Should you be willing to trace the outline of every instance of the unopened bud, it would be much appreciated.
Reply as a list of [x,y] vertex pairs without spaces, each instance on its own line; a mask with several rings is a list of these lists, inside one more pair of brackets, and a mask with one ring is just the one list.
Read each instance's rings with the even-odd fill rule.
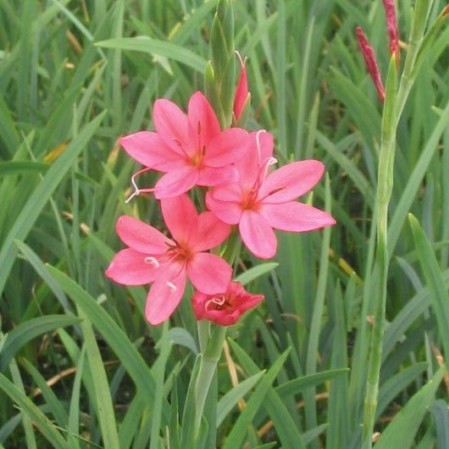
[[385,91],[377,62],[375,51],[369,43],[366,36],[363,31],[361,27],[357,27],[356,30],[357,37],[360,49],[364,59],[366,67],[375,86],[380,100],[384,102],[385,96]]
[[395,5],[394,0],[383,0],[383,3],[385,11],[388,32],[390,44],[389,46],[390,50],[390,54],[394,56],[396,63],[398,63],[400,54],[399,51],[399,47],[398,28],[396,16]]

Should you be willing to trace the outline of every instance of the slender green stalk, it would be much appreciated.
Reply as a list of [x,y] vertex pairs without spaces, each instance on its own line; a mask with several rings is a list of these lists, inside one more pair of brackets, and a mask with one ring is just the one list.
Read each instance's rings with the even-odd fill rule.
[[382,352],[387,292],[387,280],[389,267],[388,244],[388,211],[393,185],[393,173],[396,142],[397,117],[395,115],[396,107],[396,64],[393,59],[390,63],[382,130],[382,140],[378,168],[378,182],[376,196],[376,229],[377,233],[376,252],[374,263],[374,271],[373,275],[377,285],[375,314],[373,323],[365,398],[363,426],[363,439],[362,448],[370,449],[372,440],[377,403]]
[[394,176],[394,165],[396,146],[396,136],[398,124],[405,104],[417,74],[416,65],[417,57],[421,47],[429,11],[432,5],[432,0],[417,1],[407,55],[399,87],[397,87],[397,64],[394,56],[390,62],[386,87],[386,95],[383,113],[381,144],[378,166],[378,176],[375,207],[375,223],[377,235],[375,260],[374,261],[373,274],[377,287],[375,294],[375,313],[373,322],[365,397],[363,422],[362,443],[362,449],[371,449],[377,407],[385,321],[387,294],[387,282],[389,267],[388,230],[388,211],[393,188]]
[[211,325],[211,330],[207,347],[203,354],[201,355],[199,371],[195,384],[195,439],[198,437],[206,399],[213,379],[216,372],[217,364],[222,352],[224,340],[226,335],[226,327]]

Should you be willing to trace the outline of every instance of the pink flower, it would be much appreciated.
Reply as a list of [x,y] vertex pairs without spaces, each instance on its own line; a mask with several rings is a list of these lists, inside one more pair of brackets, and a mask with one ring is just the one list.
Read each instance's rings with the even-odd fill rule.
[[366,36],[363,31],[361,27],[356,27],[356,33],[360,49],[365,62],[365,65],[376,88],[380,101],[384,101],[385,97],[385,91],[382,80],[377,61],[376,55],[374,50],[369,43]]
[[255,307],[264,299],[264,295],[255,295],[247,292],[239,282],[231,282],[224,293],[212,295],[208,295],[197,291],[193,296],[192,303],[196,320],[208,320],[223,326],[227,326],[235,324],[243,313],[250,309]]
[[246,61],[242,59],[239,53],[237,53],[240,61],[241,66],[241,70],[235,93],[234,99],[233,110],[235,124],[239,122],[244,111],[250,99],[250,95],[248,87],[247,75],[246,68]]
[[189,279],[195,288],[207,294],[214,294],[225,290],[232,276],[232,270],[228,263],[216,255],[204,252],[224,242],[230,231],[229,225],[220,222],[210,211],[198,214],[192,202],[185,194],[179,197],[161,200],[161,205],[163,218],[173,238],[169,238],[153,227],[131,217],[121,216],[117,223],[117,232],[120,238],[129,247],[117,253],[106,271],[106,275],[117,283],[128,285],[142,285],[152,283],[147,299],[145,313],[149,323],[156,325],[168,319],[182,299],[187,279]]
[[129,155],[148,169],[152,169],[165,173],[157,183],[154,189],[137,189],[137,193],[154,190],[155,196],[159,199],[177,196],[188,191],[196,185],[203,186],[215,186],[232,178],[234,171],[232,164],[245,153],[245,148],[248,138],[248,132],[239,128],[230,128],[222,131],[215,113],[204,95],[200,92],[196,92],[190,99],[187,116],[175,103],[165,99],[160,99],[155,102],[153,110],[153,120],[156,132],[143,131],[120,138],[121,144]]
[[247,248],[256,256],[263,259],[271,258],[276,254],[277,246],[277,240],[273,229],[278,229],[283,231],[302,232],[314,230],[335,224],[335,220],[327,213],[305,204],[293,200],[306,193],[319,181],[325,169],[321,162],[314,160],[308,160],[290,163],[268,174],[269,165],[276,161],[272,158],[273,146],[273,140],[271,134],[264,132],[258,132],[254,140],[253,151],[249,151],[246,157],[236,164],[240,177],[239,181],[215,188],[208,192],[206,198],[207,207],[221,220],[226,223],[239,226],[239,231],[242,239]]

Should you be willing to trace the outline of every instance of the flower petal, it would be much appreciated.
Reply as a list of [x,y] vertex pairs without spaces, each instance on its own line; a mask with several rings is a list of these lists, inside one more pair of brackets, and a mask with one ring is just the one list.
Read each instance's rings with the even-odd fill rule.
[[272,228],[264,219],[260,214],[250,210],[245,210],[242,214],[239,225],[240,234],[244,243],[251,253],[262,259],[267,259],[275,256],[277,249],[277,241],[276,236]]
[[183,244],[189,243],[193,235],[195,235],[198,224],[198,214],[192,200],[186,195],[182,195],[177,197],[162,199],[161,204],[162,214],[168,229],[173,237],[178,243]]
[[187,263],[187,270],[188,276],[195,288],[204,293],[209,294],[219,293],[225,291],[231,279],[232,273],[232,269],[229,264],[217,255],[208,253],[196,253],[192,259]]
[[215,247],[222,243],[228,236],[230,232],[230,226],[224,223],[216,217],[214,213],[210,212],[203,212],[198,217],[197,227],[193,229],[193,231],[190,242],[191,248],[196,252],[207,250]]
[[264,202],[275,203],[290,201],[297,198],[310,190],[315,186],[322,176],[324,171],[324,166],[320,161],[312,160],[305,160],[296,162],[290,163],[274,171],[267,176],[260,189],[259,194],[259,198],[267,197]]
[[298,232],[305,232],[333,225],[336,223],[333,217],[326,212],[305,204],[293,201],[281,204],[262,204],[260,211],[267,223],[274,228],[285,231]]
[[212,107],[203,93],[198,91],[191,96],[188,107],[188,123],[190,139],[199,147],[206,146],[216,135],[220,133],[220,124]]
[[174,277],[157,279],[153,284],[147,297],[145,308],[145,316],[149,323],[153,325],[157,325],[167,320],[175,310],[182,298],[185,289],[186,281],[186,273],[185,269],[181,269]]
[[208,144],[206,153],[204,158],[204,162],[207,166],[216,167],[222,167],[236,162],[244,157],[251,145],[251,141],[248,132],[239,128],[230,128],[223,131]]
[[236,165],[240,174],[240,185],[243,191],[252,189],[257,181],[265,176],[267,162],[273,157],[273,135],[263,130],[252,132],[249,136],[249,145],[243,158],[236,163]]
[[122,137],[119,142],[130,156],[145,167],[151,168],[160,171],[168,171],[183,165],[185,160],[184,155],[180,156],[177,152],[173,151],[170,146],[165,144],[164,140],[157,133],[146,131],[143,131]]
[[238,182],[239,178],[239,174],[235,166],[229,164],[229,166],[217,168],[213,167],[202,167],[199,171],[199,175],[197,185],[202,186],[215,187],[213,186],[226,185],[230,183]]
[[198,170],[191,166],[185,165],[184,167],[171,171],[167,173],[159,179],[155,186],[154,194],[157,199],[169,198],[178,196],[188,191],[197,184],[198,176]]
[[187,117],[183,111],[174,103],[165,99],[157,99],[154,105],[153,112],[153,121],[157,132],[164,138],[167,143],[171,142],[175,143],[172,147],[174,150],[179,149],[179,143],[183,143],[188,141]]
[[218,188],[206,193],[206,202],[207,208],[211,211],[223,222],[229,224],[236,224],[240,221],[242,210],[240,203],[241,194],[238,186],[233,185],[223,188]]
[[135,218],[127,216],[120,216],[117,222],[116,227],[117,232],[121,240],[127,245],[134,250],[147,255],[164,254],[168,245],[173,244],[173,242],[155,228]]
[[128,154],[130,156],[138,162],[146,167],[153,168],[154,162],[152,151],[153,148],[157,148],[161,145],[161,141],[157,133],[146,131],[143,131],[121,137],[119,142]]
[[147,263],[146,260],[146,255],[128,248],[118,252],[115,256],[106,270],[106,276],[120,284],[134,286],[147,284],[152,282],[159,274],[159,270],[157,264]]

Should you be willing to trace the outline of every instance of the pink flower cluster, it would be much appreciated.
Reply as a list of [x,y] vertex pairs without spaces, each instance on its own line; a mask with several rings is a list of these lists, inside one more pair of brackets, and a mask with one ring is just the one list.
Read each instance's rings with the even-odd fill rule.
[[[151,191],[160,202],[163,218],[170,237],[151,226],[131,217],[121,216],[117,223],[117,233],[127,247],[116,254],[106,271],[109,278],[122,285],[143,285],[152,283],[147,299],[145,314],[149,323],[157,325],[169,318],[183,297],[187,280],[195,287],[192,303],[196,319],[206,319],[225,326],[235,323],[242,313],[258,304],[264,296],[247,293],[240,284],[232,281],[232,268],[214,249],[225,243],[233,227],[238,228],[242,242],[253,255],[262,259],[274,258],[277,248],[277,241],[274,229],[295,232],[305,232],[329,226],[336,222],[328,213],[295,200],[316,185],[324,173],[323,164],[315,159],[290,163],[276,170],[271,170],[276,161],[273,155],[273,136],[265,131],[251,132],[239,127],[222,128],[211,105],[200,91],[191,96],[186,114],[175,103],[161,98],[154,103],[153,113],[154,131],[143,131],[120,138],[120,142],[127,154],[145,167],[133,177],[134,195]],[[234,98],[234,122],[238,123],[249,99],[245,66],[242,62],[242,71]],[[142,189],[137,188],[135,176],[146,170],[154,170],[162,174],[154,187]],[[188,194],[193,188],[199,189],[205,199],[206,210],[199,213]]]

